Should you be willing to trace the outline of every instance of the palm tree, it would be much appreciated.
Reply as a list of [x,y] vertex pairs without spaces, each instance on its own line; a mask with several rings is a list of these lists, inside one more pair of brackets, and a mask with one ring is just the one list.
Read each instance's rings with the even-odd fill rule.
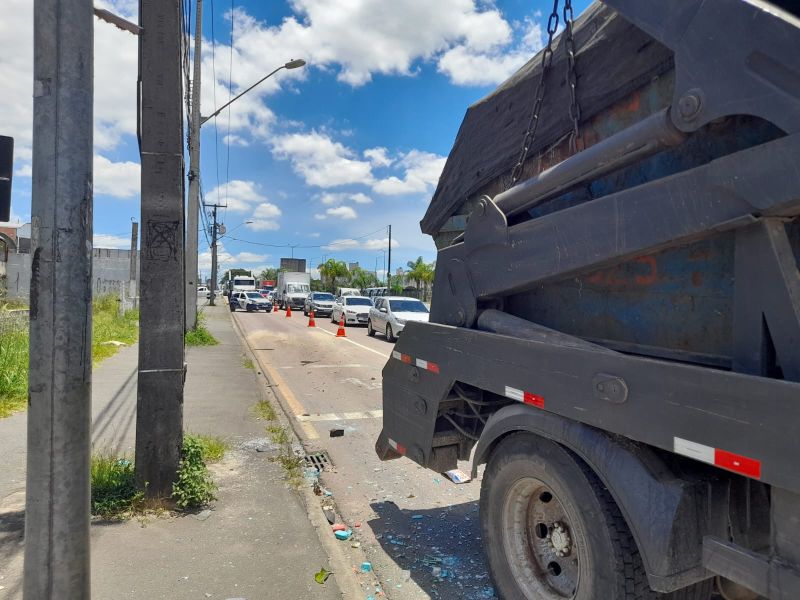
[[344,278],[348,277],[349,273],[347,266],[343,261],[338,261],[332,258],[323,263],[318,266],[321,278],[327,289],[332,292],[335,291],[337,278]]
[[434,271],[432,265],[424,262],[423,258],[421,256],[414,261],[409,261],[407,264],[409,270],[407,271],[406,276],[408,279],[415,282],[417,290],[419,296],[422,297],[420,293],[421,284],[426,284],[432,281]]

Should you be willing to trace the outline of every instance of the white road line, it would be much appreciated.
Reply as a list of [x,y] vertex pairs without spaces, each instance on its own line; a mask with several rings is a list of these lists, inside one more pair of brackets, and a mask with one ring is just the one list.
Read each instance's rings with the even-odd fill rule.
[[313,415],[301,415],[297,417],[297,420],[301,422],[339,421],[365,419],[382,418],[383,414],[383,410],[374,410],[370,411],[355,412],[339,413],[329,413]]
[[276,368],[281,369],[303,369],[307,368],[312,369],[340,368],[361,368],[367,366],[362,364],[310,364],[306,365],[299,365],[281,366]]
[[[387,359],[390,358],[390,354],[385,354],[373,349],[358,343],[349,338],[345,337],[341,339],[350,343],[380,356]],[[335,333],[322,328],[316,328],[317,331],[320,331],[332,336],[336,335]]]

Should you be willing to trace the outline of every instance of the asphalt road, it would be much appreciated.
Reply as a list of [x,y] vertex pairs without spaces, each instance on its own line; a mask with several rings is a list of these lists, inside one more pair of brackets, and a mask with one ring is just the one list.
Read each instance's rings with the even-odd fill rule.
[[[334,470],[323,474],[322,483],[332,492],[338,509],[349,525],[361,522],[356,534],[387,595],[393,599],[439,598],[448,599],[494,598],[482,552],[478,512],[479,480],[460,485],[453,484],[445,476],[429,471],[404,458],[382,464],[374,453],[374,444],[382,425],[381,371],[394,346],[379,335],[370,339],[364,327],[347,326],[345,339],[334,336],[338,327],[325,318],[316,318],[316,328],[307,327],[308,320],[299,310],[286,319],[285,313],[248,313],[236,311],[235,318],[267,377],[277,386],[294,426],[308,452],[327,450]],[[330,429],[344,429],[343,437],[330,437]],[[431,559],[435,561],[442,574],[434,577]],[[470,471],[466,462],[460,468]]]

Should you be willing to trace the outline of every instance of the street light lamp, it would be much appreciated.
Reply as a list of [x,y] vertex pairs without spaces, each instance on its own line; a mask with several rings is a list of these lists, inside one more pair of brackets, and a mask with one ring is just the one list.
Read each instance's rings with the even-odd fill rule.
[[235,101],[256,87],[264,81],[282,69],[290,70],[302,67],[306,65],[306,62],[302,59],[293,59],[274,70],[248,88],[233,98],[228,102],[208,116],[200,118],[200,125],[202,125],[209,120],[213,118]]
[[[225,230],[221,231],[219,235],[217,236],[217,240],[229,235],[234,231],[242,226],[255,222],[251,220],[247,220],[239,224],[229,231]],[[219,225],[218,230],[222,229],[225,225]]]

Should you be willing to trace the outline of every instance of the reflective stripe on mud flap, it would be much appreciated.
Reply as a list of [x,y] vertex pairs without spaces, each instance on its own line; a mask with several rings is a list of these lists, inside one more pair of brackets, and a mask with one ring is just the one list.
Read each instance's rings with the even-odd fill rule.
[[544,408],[544,398],[538,395],[525,391],[507,386],[505,386],[505,396],[516,401],[539,408]]
[[404,455],[406,454],[406,448],[402,445],[398,443],[390,438],[386,438],[391,448],[399,454]]
[[406,364],[412,364],[420,368],[436,374],[440,373],[439,364],[429,361],[417,358],[415,361],[410,355],[400,353],[399,351],[392,351],[392,357]]
[[761,462],[758,460],[680,438],[674,436],[674,452],[678,454],[756,479],[761,479]]

